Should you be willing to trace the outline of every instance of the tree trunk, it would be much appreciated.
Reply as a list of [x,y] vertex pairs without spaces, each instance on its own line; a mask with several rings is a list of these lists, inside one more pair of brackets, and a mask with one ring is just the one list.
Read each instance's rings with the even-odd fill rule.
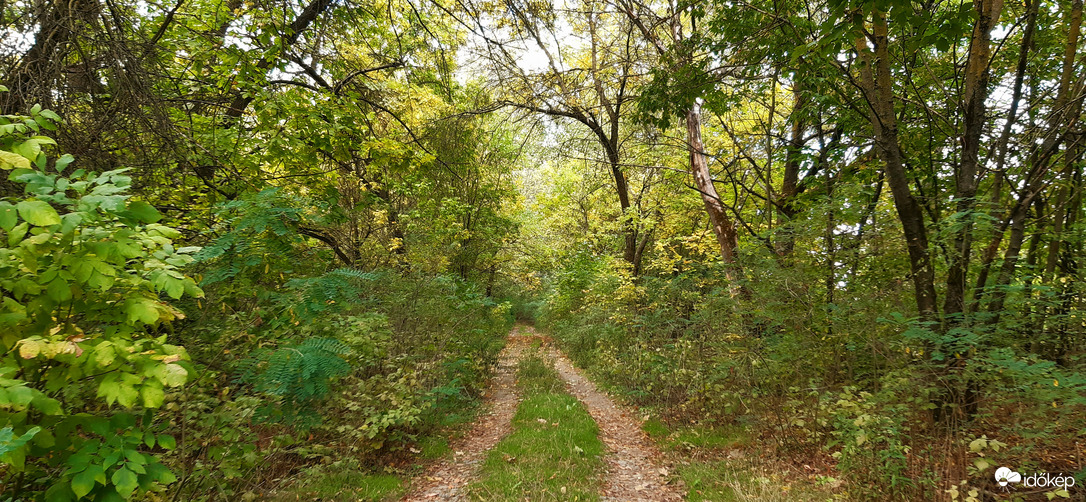
[[777,255],[785,256],[792,253],[795,242],[795,233],[791,226],[791,222],[798,212],[795,206],[795,199],[799,192],[800,155],[803,147],[803,133],[806,126],[800,111],[805,102],[800,85],[796,83],[793,92],[794,97],[793,106],[793,113],[790,143],[786,154],[780,199],[777,205],[781,228],[778,232],[780,238],[777,242],[776,249]]
[[857,48],[866,63],[861,71],[862,84],[872,111],[870,117],[875,139],[876,148],[885,165],[886,178],[894,200],[894,205],[903,229],[909,256],[916,303],[922,321],[934,321],[937,313],[936,293],[934,286],[934,275],[922,209],[910,190],[898,138],[898,130],[895,115],[888,43],[888,29],[885,15],[876,13],[874,17],[874,53],[868,50],[866,40],[862,35],[857,40]]
[[615,182],[615,187],[619,200],[622,216],[622,226],[624,238],[623,259],[630,265],[632,272],[635,277],[640,275],[640,255],[638,251],[638,223],[633,220],[634,216],[630,200],[628,184],[621,168],[619,156],[616,148],[610,143],[609,139],[617,139],[617,135],[609,138],[604,134],[599,134],[600,138],[606,148],[612,175]]
[[686,117],[687,137],[690,156],[690,163],[695,185],[701,196],[709,218],[710,225],[716,237],[722,258],[727,268],[727,276],[729,280],[735,280],[738,266],[736,257],[737,247],[737,234],[735,226],[728,216],[713,184],[707,162],[701,135],[701,104],[695,103],[687,113]]
[[[1064,158],[1064,169],[1061,177],[1064,183],[1059,189],[1056,203],[1053,213],[1055,217],[1053,224],[1053,239],[1049,247],[1049,251],[1044,272],[1042,277],[1046,280],[1054,273],[1058,259],[1060,247],[1063,240],[1064,220],[1066,213],[1065,206],[1068,196],[1068,186],[1071,182],[1076,158],[1076,140],[1067,147]],[[1061,89],[1069,88],[1077,49],[1078,39],[1082,18],[1082,0],[1075,0],[1072,4],[1070,31],[1066,44],[1063,62],[1064,71],[1061,77]],[[1076,106],[1072,106],[1068,114],[1077,115],[1082,104],[1076,100]]]
[[[1053,108],[1048,118],[1049,126],[1043,141],[1029,157],[1030,171],[1026,179],[1026,186],[1020,193],[1009,219],[1010,235],[1002,266],[992,291],[992,297],[988,311],[996,314],[989,319],[992,324],[998,322],[1006,297],[1006,288],[1012,281],[1025,236],[1025,226],[1029,207],[1047,184],[1045,178],[1049,170],[1051,160],[1059,146],[1070,134],[1071,130],[1078,121],[1082,95],[1071,97],[1071,81],[1075,71],[1074,66],[1080,32],[1083,0],[1073,0],[1070,15],[1071,20],[1066,43],[1060,82]],[[1003,238],[1001,233],[995,240]]]
[[982,132],[986,123],[986,111],[985,102],[988,95],[990,47],[990,31],[998,21],[1002,7],[1002,0],[988,0],[975,3],[978,17],[974,27],[965,73],[964,94],[964,131],[961,138],[962,148],[962,157],[955,174],[956,190],[955,195],[957,218],[963,219],[954,235],[952,245],[948,253],[949,265],[944,311],[945,321],[948,325],[965,322],[957,315],[964,313],[967,270],[971,254],[973,222],[972,211],[976,205],[975,200],[977,189],[983,175],[978,177],[979,153]]
[[68,47],[76,33],[72,31],[87,23],[92,23],[102,8],[96,0],[51,1],[42,3],[44,12],[40,14],[39,29],[34,35],[34,42],[24,55],[11,74],[5,76],[4,82],[10,91],[0,94],[0,114],[8,115],[17,114],[26,114],[32,104],[39,103],[50,109],[55,80],[60,77]]

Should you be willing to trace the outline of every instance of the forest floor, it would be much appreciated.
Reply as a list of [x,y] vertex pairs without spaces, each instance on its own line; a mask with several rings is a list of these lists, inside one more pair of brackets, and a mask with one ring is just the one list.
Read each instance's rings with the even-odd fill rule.
[[519,334],[523,327],[517,325],[508,338],[507,344],[499,356],[497,368],[484,397],[483,412],[465,436],[449,445],[452,454],[431,465],[426,472],[417,478],[412,488],[402,500],[407,501],[448,501],[464,499],[463,488],[471,481],[478,466],[488,452],[505,436],[512,431],[511,423],[519,398],[515,383],[515,373],[518,360],[530,341],[530,337]]
[[[479,490],[479,478],[489,453],[514,431],[514,417],[523,398],[516,377],[518,363],[528,354],[542,353],[561,379],[567,392],[579,400],[598,427],[598,435],[605,447],[603,454],[604,472],[599,473],[600,501],[636,501],[653,502],[682,500],[681,490],[676,487],[665,458],[642,430],[641,425],[631,412],[605,395],[556,349],[547,337],[538,334],[529,326],[517,325],[510,334],[507,345],[500,355],[498,366],[484,399],[484,411],[468,433],[450,445],[451,454],[429,466],[424,473],[416,478],[409,491],[402,500],[411,502],[468,500],[471,489]],[[509,464],[518,460],[507,453],[501,453]],[[570,436],[577,433],[563,430],[556,432]],[[545,418],[533,418],[542,424],[547,425]],[[572,417],[562,422],[569,423],[576,421]],[[522,419],[516,427],[526,427]],[[562,486],[560,494],[566,494],[566,486]],[[552,424],[556,429],[560,424],[555,420]],[[517,485],[531,480],[518,480]]]

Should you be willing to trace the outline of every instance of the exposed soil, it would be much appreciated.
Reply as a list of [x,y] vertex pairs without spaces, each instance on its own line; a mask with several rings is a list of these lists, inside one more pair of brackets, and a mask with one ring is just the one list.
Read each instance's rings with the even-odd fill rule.
[[519,398],[515,383],[516,364],[531,338],[520,334],[525,328],[517,325],[509,335],[507,345],[499,355],[497,368],[484,397],[485,410],[469,432],[464,437],[449,444],[454,455],[433,465],[421,476],[417,478],[411,490],[403,497],[402,501],[460,501],[467,500],[463,490],[473,478],[478,466],[486,457],[486,453],[511,431],[511,423]]
[[478,467],[492,448],[511,431],[511,423],[519,398],[515,383],[516,363],[532,340],[542,340],[568,390],[584,404],[600,428],[600,438],[607,447],[605,481],[601,500],[607,502],[657,502],[682,500],[681,491],[669,483],[668,469],[661,464],[663,458],[628,411],[617,405],[574,367],[567,358],[550,345],[547,339],[536,334],[531,327],[517,325],[509,335],[507,346],[500,355],[497,369],[484,398],[486,411],[465,436],[452,444],[453,456],[433,465],[418,480],[402,501],[466,501],[464,489],[474,478]]
[[636,501],[641,502],[678,501],[683,499],[681,491],[669,484],[669,470],[662,465],[662,456],[642,430],[638,421],[623,407],[617,405],[576,369],[565,356],[556,350],[552,349],[556,369],[567,384],[568,391],[586,405],[590,414],[596,421],[600,430],[600,438],[609,450],[605,458],[608,470],[601,500],[618,502]]

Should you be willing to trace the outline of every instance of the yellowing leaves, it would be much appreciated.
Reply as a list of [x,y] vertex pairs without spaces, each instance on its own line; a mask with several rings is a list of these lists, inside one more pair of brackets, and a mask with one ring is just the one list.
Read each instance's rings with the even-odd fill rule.
[[183,319],[185,316],[181,311],[167,304],[145,297],[146,298],[137,298],[128,300],[125,305],[125,310],[129,323],[141,322],[145,324],[152,325],[161,322],[170,322],[177,319]]
[[23,169],[29,169],[31,165],[29,160],[22,156],[12,152],[0,150],[0,169],[9,170],[16,168]]
[[24,359],[32,359],[38,356],[41,352],[43,344],[41,339],[23,339],[18,344],[20,357]]
[[33,200],[26,200],[18,203],[16,207],[20,217],[32,225],[39,226],[47,226],[61,223],[61,219],[55,209],[47,203],[43,201]]
[[162,386],[156,382],[147,382],[140,388],[140,392],[144,407],[149,408],[158,408],[163,404],[165,397],[165,393]]
[[401,111],[401,118],[411,125],[424,123],[434,117],[440,116],[449,106],[441,97],[436,95],[429,88],[415,86],[405,89],[400,97],[407,111]]
[[116,352],[112,343],[108,341],[103,341],[96,346],[93,352],[95,362],[99,367],[104,368],[109,366],[116,360]]
[[387,210],[378,210],[373,212],[373,223],[376,225],[387,225],[389,222],[388,214]]
[[178,364],[172,363],[168,363],[162,365],[156,366],[151,374],[163,385],[169,387],[178,387],[183,385],[187,381],[188,375],[187,370]]
[[39,357],[46,359],[52,359],[64,354],[73,354],[77,356],[82,355],[83,351],[78,344],[79,339],[72,339],[50,340],[38,336],[34,336],[20,340],[17,344],[19,356],[24,359],[33,359]]

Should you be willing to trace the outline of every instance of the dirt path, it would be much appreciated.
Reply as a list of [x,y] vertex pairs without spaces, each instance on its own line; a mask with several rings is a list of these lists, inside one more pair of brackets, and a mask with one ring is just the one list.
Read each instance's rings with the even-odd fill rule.
[[[680,491],[668,484],[667,470],[659,465],[660,454],[640,428],[640,424],[626,411],[601,392],[573,366],[566,357],[549,344],[545,343],[549,357],[555,361],[555,368],[566,383],[569,392],[583,402],[600,429],[600,438],[608,449],[604,459],[608,467],[601,502],[668,502],[683,500]],[[516,326],[509,336],[507,345],[499,356],[498,366],[485,397],[487,410],[464,437],[450,445],[455,455],[434,465],[416,481],[410,492],[402,498],[403,502],[458,501],[468,500],[463,490],[474,478],[478,467],[492,448],[511,431],[511,423],[519,398],[515,383],[516,364],[532,340],[541,339],[530,326]]]
[[498,365],[484,398],[487,409],[464,437],[449,445],[454,453],[453,457],[435,464],[417,480],[411,490],[403,497],[401,501],[462,501],[468,498],[461,492],[473,478],[478,466],[486,457],[486,453],[511,431],[511,422],[519,399],[515,383],[516,364],[531,338],[521,333],[529,329],[517,325],[510,334],[506,346],[499,355]]
[[608,449],[605,459],[608,469],[601,501],[633,502],[679,501],[683,499],[680,491],[668,484],[668,471],[658,463],[662,456],[641,429],[638,421],[630,416],[628,410],[616,405],[609,397],[598,391],[597,387],[580,373],[563,354],[552,348],[551,356],[555,358],[555,367],[567,384],[569,391],[583,403],[599,426],[601,439]]

